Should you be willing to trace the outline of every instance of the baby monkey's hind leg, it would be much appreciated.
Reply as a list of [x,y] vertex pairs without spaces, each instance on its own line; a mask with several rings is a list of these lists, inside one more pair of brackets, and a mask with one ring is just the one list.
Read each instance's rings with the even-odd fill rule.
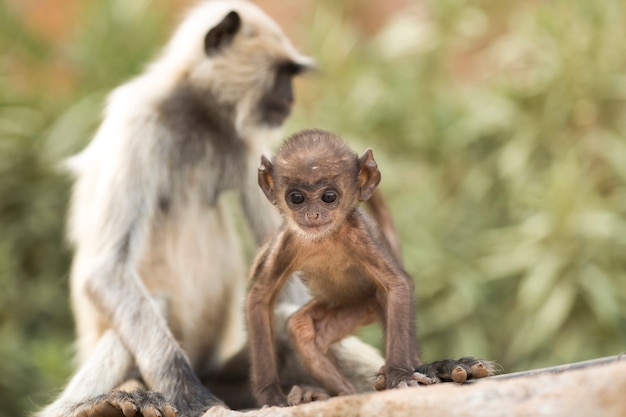
[[313,300],[292,315],[288,322],[288,328],[299,357],[302,363],[308,370],[316,381],[331,395],[343,395],[356,393],[356,389],[348,379],[339,369],[333,356],[329,351],[330,345],[350,334],[358,326],[372,322],[376,318],[373,312],[367,305],[355,307],[332,307],[322,302]]

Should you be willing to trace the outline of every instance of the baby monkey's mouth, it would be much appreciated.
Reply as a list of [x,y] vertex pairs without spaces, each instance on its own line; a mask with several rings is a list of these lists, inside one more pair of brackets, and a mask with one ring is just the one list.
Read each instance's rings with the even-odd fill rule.
[[306,234],[315,235],[321,234],[326,232],[331,228],[332,222],[327,222],[325,223],[318,223],[304,224],[300,224],[300,226],[301,230],[305,232]]

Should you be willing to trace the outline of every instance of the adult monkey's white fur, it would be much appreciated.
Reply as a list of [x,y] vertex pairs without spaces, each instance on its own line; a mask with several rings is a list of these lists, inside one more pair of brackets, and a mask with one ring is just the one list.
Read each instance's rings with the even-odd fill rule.
[[[291,106],[290,77],[311,64],[310,59],[299,54],[273,21],[256,7],[243,1],[209,1],[192,10],[175,33],[162,55],[140,76],[116,89],[110,96],[102,124],[90,146],[68,162],[76,176],[69,223],[69,238],[76,250],[71,275],[72,303],[76,320],[78,358],[81,366],[59,398],[39,413],[40,417],[70,417],[98,412],[108,416],[140,412],[172,415],[171,403],[183,415],[198,415],[219,402],[199,381],[214,378],[226,362],[245,346],[243,307],[247,271],[229,209],[221,195],[228,190],[239,194],[246,220],[258,244],[275,228],[279,221],[255,183],[260,153],[281,133],[279,129]],[[352,374],[362,382],[376,371],[382,360],[368,351],[359,357],[362,343],[350,339],[336,347],[338,358],[362,374]],[[137,374],[149,389],[162,394],[111,392],[115,387]],[[154,301],[155,295],[166,299],[167,323]],[[287,294],[287,302],[300,303],[298,296]],[[284,303],[281,311],[290,312],[290,306]]]

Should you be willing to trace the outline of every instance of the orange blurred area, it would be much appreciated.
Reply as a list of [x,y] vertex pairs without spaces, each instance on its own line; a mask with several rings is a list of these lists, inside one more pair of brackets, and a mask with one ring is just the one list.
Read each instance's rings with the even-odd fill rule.
[[85,6],[86,2],[78,0],[59,0],[49,1],[27,0],[6,0],[7,5],[12,13],[16,14],[23,20],[27,27],[39,34],[42,37],[58,43],[68,40],[72,34],[73,24],[79,17],[82,10]]
[[[24,56],[20,48],[19,40],[6,51],[3,64],[14,88],[25,91],[32,89],[43,89],[54,94],[69,94],[76,86],[76,75],[72,63],[64,53],[64,46],[76,40],[76,29],[91,3],[81,0],[6,0],[7,11],[23,24],[26,30],[30,32],[42,42],[50,45],[53,52],[46,55],[41,65],[32,65],[31,57]],[[389,17],[409,4],[409,0],[393,0],[381,2],[362,2],[353,0],[345,2],[343,18],[355,25],[367,35],[375,34],[385,23]],[[310,19],[314,6],[314,0],[284,2],[275,0],[260,0],[256,3],[279,23],[297,45],[302,41],[297,38],[307,35],[299,29]],[[189,0],[178,1],[166,0],[155,0],[150,3],[150,8],[156,8],[169,17],[167,25],[172,29],[184,11],[197,2]]]

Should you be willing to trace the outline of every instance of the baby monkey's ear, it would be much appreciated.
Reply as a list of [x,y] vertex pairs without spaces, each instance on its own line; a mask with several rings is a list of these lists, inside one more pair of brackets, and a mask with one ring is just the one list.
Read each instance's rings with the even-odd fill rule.
[[275,205],[277,201],[276,201],[274,185],[273,174],[273,165],[271,161],[263,155],[261,157],[261,165],[258,169],[258,183],[260,187],[270,202]]
[[359,201],[365,201],[369,199],[381,180],[381,174],[373,157],[372,149],[367,149],[363,155],[358,161],[359,171],[358,175],[359,185]]

